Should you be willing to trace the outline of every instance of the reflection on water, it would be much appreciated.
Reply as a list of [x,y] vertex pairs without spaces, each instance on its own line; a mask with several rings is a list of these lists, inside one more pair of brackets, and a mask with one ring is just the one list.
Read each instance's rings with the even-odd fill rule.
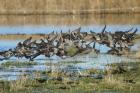
[[22,40],[0,40],[1,45],[0,46],[0,51],[10,49],[10,48],[14,49],[16,47],[17,43],[21,41]]
[[[24,74],[28,74],[32,76],[32,73],[35,71],[45,71],[50,69],[50,66],[44,64],[52,62],[51,63],[55,64],[61,64],[58,68],[58,65],[54,65],[52,66],[53,70],[57,70],[66,66],[70,65],[74,65],[75,67],[79,67],[83,69],[88,69],[93,68],[100,69],[104,69],[107,67],[104,65],[111,63],[129,62],[134,62],[138,61],[138,59],[134,59],[127,57],[123,56],[119,56],[104,54],[97,54],[91,53],[87,55],[74,56],[76,57],[70,58],[72,57],[63,59],[59,58],[61,57],[55,56],[50,57],[52,58],[47,58],[44,56],[40,56],[34,59],[36,63],[37,61],[38,65],[34,65],[29,67],[19,67],[21,68],[16,67],[8,68],[4,69],[0,67],[0,80],[13,80],[18,79],[18,77]],[[21,40],[0,40],[0,43],[4,43],[0,45],[0,51],[10,49],[8,48],[12,48],[13,49],[19,41],[23,41]],[[29,61],[24,58],[20,59],[18,59],[14,57],[13,57],[9,60],[0,61],[0,64],[5,62],[10,61],[14,62],[17,61],[22,62],[27,61]],[[108,48],[103,48],[106,46],[101,46],[97,45],[96,47],[101,50],[102,53],[104,53],[106,52]],[[135,45],[134,48],[139,46],[139,43]],[[71,63],[73,60],[73,62],[76,61],[80,63]],[[66,62],[64,65],[63,62]]]
[[[112,55],[102,54],[100,54],[95,57],[94,55],[89,55],[77,56],[73,58],[60,59],[59,57],[55,56],[51,58],[51,61],[50,60],[50,59],[48,59],[43,56],[41,56],[35,59],[35,62],[39,63],[37,64],[39,65],[35,65],[28,67],[15,67],[3,68],[5,69],[1,68],[0,73],[0,80],[12,80],[16,79],[21,75],[28,74],[32,76],[33,72],[36,71],[43,71],[50,70],[50,65],[46,65],[44,64],[49,64],[50,62],[52,63],[52,68],[51,66],[52,70],[53,70],[57,71],[64,68],[65,67],[70,66],[74,66],[78,68],[81,68],[81,70],[91,69],[92,68],[102,70],[107,69],[106,65],[112,63],[129,62],[136,62],[140,60],[136,59],[132,59],[128,57],[123,57]],[[24,61],[28,61],[25,59],[19,59],[13,58],[10,60],[9,61],[14,61],[12,62],[17,61],[21,62]],[[1,61],[0,63],[2,63],[7,62],[7,61]],[[79,61],[79,63],[74,63],[76,61]],[[74,62],[72,63],[70,62]],[[63,63],[64,62],[66,63]]]
[[100,15],[94,14],[96,15],[90,14],[88,15],[0,15],[0,25],[64,25],[62,26],[67,25],[91,25],[96,24],[94,25],[99,24],[97,25],[102,24],[139,24],[140,22],[140,18],[139,14],[129,14],[131,15],[127,14],[117,15],[118,14],[114,15],[112,14]]
[[[64,16],[48,15],[47,16],[41,15],[32,15],[22,16],[16,15],[18,16],[12,15],[8,16],[4,15],[0,15],[0,34],[11,34],[20,33],[31,34],[44,33],[46,34],[54,30],[59,32],[62,30],[64,31],[73,30],[81,26],[82,27],[81,31],[88,32],[92,30],[96,32],[101,32],[103,27],[104,27],[104,24],[107,24],[107,29],[105,30],[111,32],[114,31],[124,31],[129,29],[133,27],[136,28],[140,29],[140,16],[138,15],[80,15],[82,16],[76,15],[72,16],[72,15],[67,16],[63,15]],[[113,56],[114,55],[101,54],[97,55],[93,54],[89,54],[89,55],[78,56],[71,58],[62,59],[56,56],[51,57],[51,61],[52,63],[56,63],[64,61],[83,61],[80,63],[74,64],[75,66],[80,67],[84,69],[93,68],[101,69],[105,69],[105,65],[109,63],[126,62],[130,62],[137,61],[136,59],[132,59],[127,57]],[[5,70],[4,68],[4,70],[0,68],[0,80],[2,79],[11,80],[15,79],[22,74],[32,74],[32,71],[39,70],[47,70],[48,66],[42,64],[51,62],[50,61],[50,59],[44,57],[44,56],[40,56],[35,59],[35,61],[39,63],[39,65],[26,68],[15,68],[11,69],[9,68]],[[0,44],[0,51],[9,49],[10,48],[15,48],[17,43],[20,41],[24,41],[22,40],[23,38],[19,40],[2,40],[2,38],[1,37]],[[100,50],[101,50],[102,53],[105,53],[109,48],[103,45],[96,44],[96,48]],[[28,61],[25,59],[18,59],[13,57],[9,60],[16,61]],[[136,44],[132,49],[136,49],[139,45],[140,44]],[[0,61],[0,64],[4,62],[7,62],[5,61]],[[26,73],[21,73],[20,71],[24,71]],[[59,66],[63,68],[64,65]],[[54,69],[56,68],[54,65]]]
[[[101,32],[104,27],[104,25],[96,25],[92,24],[94,25],[77,25],[69,26],[65,25],[55,26],[54,25],[48,26],[41,25],[35,26],[27,26],[29,25],[23,26],[0,26],[0,34],[47,34],[53,31],[57,32],[61,32],[61,30],[64,32],[68,32],[70,29],[71,31],[77,29],[79,27],[81,27],[81,32],[90,32],[90,30],[97,32]],[[106,31],[110,32],[119,31],[125,31],[131,29],[133,27],[134,29],[133,30],[137,28],[140,29],[140,24],[133,25],[132,23],[132,25],[126,24],[128,25],[123,25],[113,24],[115,25],[111,24],[113,25],[107,25]],[[140,33],[139,29],[138,32]]]

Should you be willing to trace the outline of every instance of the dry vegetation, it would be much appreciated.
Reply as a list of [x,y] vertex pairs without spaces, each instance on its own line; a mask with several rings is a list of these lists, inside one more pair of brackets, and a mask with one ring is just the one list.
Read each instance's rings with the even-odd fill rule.
[[140,18],[139,14],[135,14],[133,15],[134,14],[127,15],[129,14],[117,15],[108,14],[106,15],[95,15],[92,14],[88,15],[67,15],[63,16],[53,15],[25,15],[27,16],[21,15],[0,15],[0,25],[4,25],[2,26],[9,25],[7,26],[12,25],[22,25],[22,26],[30,24],[28,25],[80,25],[78,24],[83,25],[104,24],[121,24],[119,23],[124,24],[139,24],[140,22]]
[[[130,64],[139,68],[128,70],[125,71],[127,72],[119,72],[121,71],[117,68],[106,70],[103,72],[99,72],[104,75],[106,76],[102,79],[97,79],[90,77],[74,77],[78,79],[72,79],[73,76],[70,77],[65,75],[63,72],[55,72],[49,73],[48,71],[42,72],[34,72],[36,78],[32,79],[30,79],[28,75],[24,75],[18,78],[20,79],[13,81],[11,81],[6,83],[6,81],[0,81],[0,85],[1,84],[5,86],[1,86],[3,92],[1,93],[34,93],[39,91],[41,93],[81,93],[94,93],[92,92],[100,93],[104,93],[104,92],[108,93],[112,92],[119,93],[139,93],[140,80],[139,77],[140,77],[139,73],[140,71],[139,66],[140,66],[139,61],[138,63],[134,63]],[[98,70],[92,69],[85,71],[88,73],[93,73],[97,74],[99,73]],[[49,78],[41,78],[41,75],[45,76],[49,76]],[[111,64],[117,66],[120,64]],[[132,79],[132,77],[136,77],[134,78]],[[131,82],[131,78],[132,80],[133,82]],[[113,72],[115,71],[116,73]],[[111,92],[106,92],[109,91]],[[127,65],[126,63],[125,65]],[[130,79],[130,83],[129,81]]]
[[[99,15],[87,15],[83,16],[79,15],[72,16],[70,15],[77,14],[86,14],[105,13],[112,14],[117,13],[122,14],[126,13],[126,14],[130,13],[131,14],[140,12],[140,7],[139,9],[140,3],[140,1],[138,0],[12,0],[12,3],[11,0],[0,0],[0,25],[11,25],[9,24],[16,25],[36,24],[47,24],[51,25],[60,24],[64,24],[68,25],[75,24],[93,24],[115,23],[120,23],[124,24],[132,22],[131,23],[131,24],[135,23],[135,24],[139,23],[139,15],[115,15],[116,16],[109,15],[105,16]],[[69,16],[57,16],[55,16],[60,14],[69,14]],[[46,15],[47,13],[47,17]]]
[[37,39],[44,38],[48,35],[42,34],[27,34],[29,35],[25,34],[0,34],[0,40],[15,40],[22,39],[26,39],[30,37],[32,37],[33,39]]
[[[95,13],[95,12],[98,13],[125,13],[136,12],[138,13],[140,9],[138,8],[140,4],[140,1],[138,0],[12,0],[12,3],[11,0],[0,0],[0,13],[3,14],[63,14],[72,14]],[[106,10],[101,10],[104,9]]]

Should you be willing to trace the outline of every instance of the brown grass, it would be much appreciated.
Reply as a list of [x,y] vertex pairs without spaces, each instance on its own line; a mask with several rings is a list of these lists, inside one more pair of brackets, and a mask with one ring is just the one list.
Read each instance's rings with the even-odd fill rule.
[[140,18],[139,14],[136,14],[132,15],[134,14],[127,15],[129,14],[117,15],[108,14],[104,15],[96,15],[91,14],[87,15],[65,15],[61,16],[57,15],[25,15],[27,16],[23,15],[0,15],[0,25],[7,25],[9,26],[14,25],[18,26],[16,25],[23,25],[21,26],[28,25],[80,25],[78,24],[83,25],[104,24],[139,24],[140,22]]
[[92,13],[130,13],[134,12],[136,13],[140,12],[140,9],[138,8],[140,4],[140,1],[138,0],[12,0],[12,3],[11,0],[0,0],[0,14],[75,14]]
[[45,36],[47,35],[40,35],[36,34],[34,35],[28,34],[30,35],[25,34],[27,35],[17,34],[10,34],[4,35],[0,34],[0,40],[15,40],[22,39],[26,39],[30,37],[32,37],[34,39],[39,39],[47,37]]

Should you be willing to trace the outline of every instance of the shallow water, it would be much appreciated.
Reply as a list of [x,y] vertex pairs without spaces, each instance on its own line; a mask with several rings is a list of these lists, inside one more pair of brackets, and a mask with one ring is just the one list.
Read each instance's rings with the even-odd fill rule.
[[[53,31],[57,32],[61,32],[61,30],[64,32],[68,32],[70,29],[71,31],[76,29],[80,27],[81,27],[81,32],[90,32],[90,30],[97,32],[101,32],[105,25],[103,24],[99,25],[95,24],[88,25],[84,26],[86,25],[82,25],[78,24],[80,25],[70,25],[72,26],[64,25],[50,25],[52,26],[48,25],[41,25],[37,26],[39,25],[35,26],[30,25],[28,26],[29,25],[21,26],[0,26],[0,34],[47,34]],[[138,24],[127,24],[123,25],[117,24],[112,24],[110,25],[111,24],[107,25],[106,31],[110,32],[121,31],[125,31],[131,29],[133,27],[134,29],[133,30],[137,28],[140,29],[140,25]],[[138,32],[140,33],[139,30]]]
[[[105,54],[104,53],[102,54],[98,54],[100,55],[93,54],[78,56],[76,56],[72,58],[68,58],[62,59],[57,56],[55,56],[51,57],[51,59],[43,57],[45,56],[40,56],[35,59],[35,63],[36,62],[39,64],[34,66],[29,67],[25,67],[17,68],[19,67],[11,68],[6,68],[6,70],[1,70],[0,73],[0,80],[13,80],[18,79],[20,75],[27,74],[31,75],[32,77],[32,73],[35,71],[45,71],[50,69],[50,66],[45,65],[45,63],[50,63],[50,62],[55,64],[56,63],[60,62],[60,64],[62,65],[60,66],[59,67],[54,65],[53,67],[52,65],[52,69],[54,70],[58,70],[59,68],[63,68],[69,65],[73,65],[77,67],[79,67],[83,69],[88,69],[92,68],[101,69],[106,69],[106,66],[104,65],[111,63],[129,62],[134,62],[139,60],[135,59],[130,59],[132,58],[118,56]],[[0,46],[1,50],[6,49],[13,48],[15,47],[17,42],[21,40],[16,40],[18,41],[13,42],[15,41],[10,42],[12,41],[5,41],[8,43],[3,44]],[[18,59],[14,57],[13,57],[8,61],[22,61],[20,62],[29,61],[24,58],[22,59]],[[70,63],[70,64],[68,63],[72,61],[81,61],[81,63]],[[100,47],[104,50],[102,52],[106,51],[106,48]],[[7,60],[5,60],[0,62],[1,63],[7,62]],[[61,62],[68,62],[64,64],[61,64]],[[4,42],[3,40],[2,42]],[[135,47],[137,47],[136,45]]]
[[[79,27],[82,27],[81,31],[84,32],[88,32],[92,30],[96,32],[101,32],[104,27],[105,23],[107,26],[106,31],[110,32],[119,31],[123,31],[128,30],[132,28],[138,28],[138,33],[140,33],[140,24],[139,15],[128,15],[116,16],[118,15],[98,16],[91,15],[89,16],[50,16],[9,16],[5,17],[0,16],[1,17],[5,19],[5,21],[0,21],[1,25],[0,26],[0,34],[41,34],[39,33],[47,34],[53,31],[55,31],[60,32],[61,30],[64,32],[68,31],[70,29],[71,31]],[[83,61],[80,63],[75,63],[77,64],[71,63],[63,64],[59,67],[61,68],[65,67],[69,65],[73,65],[80,68],[85,69],[93,68],[100,69],[105,69],[106,67],[105,65],[109,63],[131,62],[136,61],[138,60],[136,59],[132,59],[127,57],[123,57],[111,55],[104,54],[109,48],[103,45],[96,44],[96,48],[100,50],[102,54],[97,55],[95,54],[84,55],[80,56],[76,56],[72,58],[68,58],[62,59],[56,56],[51,57],[51,60],[42,56],[37,57],[34,61],[38,63],[39,64],[34,66],[28,67],[16,68],[18,67],[12,68],[0,69],[0,80],[14,80],[18,78],[21,74],[32,74],[33,71],[42,71],[50,69],[50,67],[46,65],[43,64],[48,63],[50,63],[50,61],[53,63],[59,63],[57,62],[68,61],[66,62],[73,61]],[[0,42],[0,51],[9,49],[10,48],[15,48],[18,42],[22,42],[23,40],[24,39],[14,40],[7,39],[5,40],[1,39]],[[12,57],[9,61],[27,61],[25,58],[21,59],[19,59]],[[133,45],[132,50],[136,50],[139,48],[140,44],[139,42],[134,46]],[[0,64],[6,62],[8,61],[0,61]],[[58,67],[54,66],[52,67],[54,70]]]

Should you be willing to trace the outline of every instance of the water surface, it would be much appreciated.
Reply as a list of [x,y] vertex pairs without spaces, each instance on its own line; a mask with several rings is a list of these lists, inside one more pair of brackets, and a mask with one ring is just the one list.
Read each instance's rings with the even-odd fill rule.
[[[128,30],[133,27],[134,29],[138,27],[138,33],[140,33],[140,16],[138,15],[84,15],[78,16],[80,15],[70,16],[65,16],[67,15],[62,16],[58,16],[50,15],[46,16],[42,15],[38,15],[18,16],[14,15],[6,16],[2,16],[1,14],[0,19],[1,17],[0,24],[0,34],[47,34],[53,31],[60,32],[61,30],[64,32],[68,31],[70,29],[71,31],[79,27],[82,27],[81,31],[84,32],[90,32],[90,30],[97,32],[101,32],[105,24],[107,25],[106,31],[110,32],[119,31],[124,31]],[[127,62],[133,62],[138,61],[137,59],[133,59],[128,57],[104,54],[110,49],[104,45],[101,45],[97,44],[96,47],[97,49],[101,50],[101,54],[97,55],[92,53],[88,55],[74,56],[76,57],[70,58],[62,59],[56,56],[51,57],[51,59],[49,58],[45,58],[44,56],[40,56],[35,59],[35,62],[39,63],[37,64],[39,65],[34,65],[30,67],[24,67],[18,68],[20,67],[1,69],[0,67],[0,80],[12,80],[17,79],[20,75],[25,74],[32,74],[33,71],[42,71],[49,70],[50,66],[46,65],[46,63],[59,63],[61,64],[60,68],[63,68],[69,65],[73,65],[80,68],[85,69],[95,68],[98,69],[104,69],[106,68],[106,64],[114,63]],[[15,48],[18,42],[22,42],[23,38],[21,39],[14,37],[16,39],[12,40],[10,39],[12,37],[10,37],[5,40],[1,39],[0,42],[0,51],[7,50],[10,48]],[[29,61],[24,58],[20,59],[13,57],[8,61]],[[63,62],[69,62],[72,61],[81,61],[81,63],[62,64],[60,63]],[[139,42],[134,46],[133,45],[132,50],[137,50],[139,47]],[[54,65],[52,68],[56,70],[59,68]],[[0,64],[6,62],[7,62],[7,60],[3,61],[0,61]]]

